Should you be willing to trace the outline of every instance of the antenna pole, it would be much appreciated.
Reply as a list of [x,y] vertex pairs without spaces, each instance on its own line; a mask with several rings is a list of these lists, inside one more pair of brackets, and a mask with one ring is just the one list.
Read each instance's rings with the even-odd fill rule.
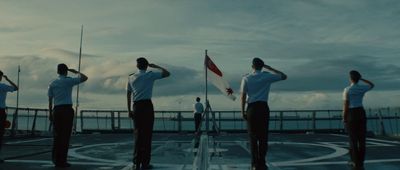
[[18,118],[19,102],[19,96],[20,86],[19,88],[20,84],[20,65],[18,65],[17,80],[17,85],[19,89],[17,92],[16,106],[15,111],[13,115],[13,120],[11,130],[11,136],[15,136],[16,134],[17,126],[18,122]]
[[[78,83],[77,87],[76,102],[75,115],[73,131],[75,134],[77,131],[77,124],[79,108],[79,91],[80,87]],[[81,69],[81,64],[82,52],[82,48],[83,32],[83,26],[82,24],[81,29],[80,45],[79,54],[78,70],[80,73]]]

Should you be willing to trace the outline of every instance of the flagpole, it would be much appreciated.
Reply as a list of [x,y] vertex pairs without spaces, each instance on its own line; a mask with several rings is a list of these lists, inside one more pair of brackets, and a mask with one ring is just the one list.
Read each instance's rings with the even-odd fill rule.
[[[206,110],[206,130],[208,134],[209,128],[209,110],[208,93],[208,78],[207,63],[204,63],[205,69],[205,95],[206,107],[205,112]],[[205,50],[205,62],[209,61],[207,60],[208,54],[208,50]]]
[[[77,87],[76,102],[75,115],[73,132],[76,133],[77,131],[77,121],[78,117],[79,101],[79,91],[80,87],[78,83]],[[81,69],[81,64],[82,48],[83,32],[83,24],[81,27],[80,47],[79,54],[78,71],[79,73]]]
[[19,102],[19,89],[20,89],[19,87],[20,83],[20,65],[18,65],[17,80],[17,87],[19,88],[17,91],[17,93],[16,106],[15,111],[13,115],[13,120],[11,130],[11,136],[15,136],[16,134],[17,127],[18,121],[18,116]]
[[[20,71],[21,73],[20,69],[20,65],[18,65],[17,81],[17,87],[20,89],[19,87],[20,85]],[[19,91],[18,89],[17,94],[16,107],[18,111],[19,105],[19,98],[20,90]]]
[[[204,67],[205,65],[205,99],[207,103],[208,97],[208,82],[207,77],[208,79],[207,68],[207,63],[205,63]],[[208,50],[205,50],[205,58],[207,58],[208,54],[207,55]],[[207,61],[207,59],[204,60]]]

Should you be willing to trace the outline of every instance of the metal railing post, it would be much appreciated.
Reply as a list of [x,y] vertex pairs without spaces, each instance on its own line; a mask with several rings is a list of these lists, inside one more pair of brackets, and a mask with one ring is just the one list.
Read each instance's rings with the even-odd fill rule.
[[301,128],[299,126],[299,122],[300,118],[297,111],[295,113],[296,119],[296,123],[297,129]]
[[117,128],[120,129],[121,127],[121,119],[120,112],[117,112],[118,118],[118,124]]
[[280,118],[280,130],[282,133],[283,129],[283,112],[281,111],[279,116]]
[[315,134],[316,130],[316,113],[317,112],[313,111],[312,116],[312,130]]
[[380,125],[380,134],[384,136],[386,136],[386,133],[384,125],[383,118],[381,111],[381,109],[379,109],[379,113]]
[[331,115],[330,110],[328,110],[329,124],[329,129],[333,129],[332,128]]
[[84,129],[84,122],[83,118],[84,120],[83,113],[84,113],[81,109],[80,114],[81,125],[81,129],[82,133]]
[[105,129],[108,130],[107,127],[108,129],[108,115],[106,115],[105,118]]
[[115,116],[114,112],[111,112],[111,127],[112,131],[115,131]]
[[236,114],[237,113],[233,112],[233,122],[234,120],[233,125],[234,125],[233,129],[236,130]]
[[399,130],[399,117],[397,112],[395,113],[396,127],[396,131],[397,131],[396,135],[400,135]]
[[30,114],[30,110],[28,107],[27,118],[26,131],[28,134],[29,132],[29,128]]
[[10,136],[12,136],[12,137],[16,136],[16,135],[18,128],[18,108],[15,108],[13,116],[13,118],[11,126],[11,132]]
[[48,125],[48,111],[45,111],[45,122],[43,123],[45,124],[44,128],[45,126],[44,130],[45,132]]
[[38,110],[35,110],[34,115],[33,124],[32,122],[31,136],[34,136],[35,135],[36,123],[37,118]]
[[374,120],[375,124],[375,133],[379,133],[378,123],[378,119],[379,117],[376,111],[375,114],[375,119],[374,117],[375,121]]
[[[97,130],[100,130],[99,123],[99,119],[98,112],[96,112],[97,128]],[[107,123],[107,118],[106,121]]]
[[[163,130],[166,131],[168,130],[166,130],[165,121],[165,114],[163,110],[161,113],[162,114],[161,118],[163,123]],[[175,127],[175,123],[173,123],[174,128]],[[174,130],[174,129],[175,128],[171,129]]]
[[177,114],[178,124],[178,132],[181,132],[182,130],[182,116],[180,110]]
[[390,126],[391,134],[391,135],[395,135],[395,132],[392,124],[392,120],[393,116],[391,115],[391,111],[389,106],[387,109],[387,118]]
[[219,126],[220,130],[222,130],[221,123],[221,112],[218,112],[219,116],[218,115],[219,122]]

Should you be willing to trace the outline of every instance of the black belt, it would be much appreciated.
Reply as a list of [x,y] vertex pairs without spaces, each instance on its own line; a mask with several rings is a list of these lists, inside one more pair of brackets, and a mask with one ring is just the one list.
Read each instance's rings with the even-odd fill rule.
[[149,99],[145,99],[147,100],[141,100],[135,101],[132,103],[136,104],[149,102],[153,102]]
[[364,109],[364,107],[360,106],[362,107],[349,108],[349,110],[355,110]]
[[262,101],[258,101],[250,103],[247,105],[258,104],[264,104],[268,105],[268,102]]
[[66,104],[64,105],[57,105],[53,107],[55,108],[72,108],[73,105],[71,104]]

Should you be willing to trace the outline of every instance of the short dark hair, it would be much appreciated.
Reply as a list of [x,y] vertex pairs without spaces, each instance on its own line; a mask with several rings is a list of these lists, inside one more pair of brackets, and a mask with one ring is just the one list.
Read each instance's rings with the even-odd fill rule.
[[0,76],[4,75],[4,74],[0,69]]
[[256,58],[253,59],[252,63],[254,67],[254,69],[259,70],[261,70],[264,65],[264,63],[262,59],[256,57]]
[[138,69],[143,70],[147,69],[149,62],[143,57],[139,57],[141,58],[137,58],[136,62],[137,60],[137,65]]
[[200,101],[200,97],[197,97],[196,100],[198,103]]
[[60,64],[58,64],[57,69],[57,73],[63,75],[65,75],[68,71],[68,66],[66,64],[62,63]]
[[361,74],[357,71],[355,70],[351,70],[349,73],[351,80],[353,80],[356,84],[361,78]]

